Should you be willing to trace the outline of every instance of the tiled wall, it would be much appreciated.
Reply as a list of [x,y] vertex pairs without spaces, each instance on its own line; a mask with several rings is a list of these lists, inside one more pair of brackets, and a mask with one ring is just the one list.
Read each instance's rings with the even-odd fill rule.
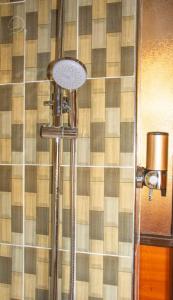
[[[132,290],[134,235],[133,235],[135,190],[134,185],[135,95],[135,42],[136,20],[136,0],[65,0],[63,51],[64,55],[78,58],[86,64],[88,71],[88,81],[78,92],[79,116],[79,135],[77,143],[77,185],[76,198],[77,218],[76,222],[77,240],[76,300],[132,300]],[[40,124],[50,123],[52,118],[50,108],[42,104],[50,98],[50,82],[47,76],[48,65],[55,59],[57,12],[57,0],[26,0],[13,3],[3,0],[0,4],[0,172],[0,292],[3,296],[3,300],[48,300],[50,277],[51,239],[52,163],[52,142],[39,137]],[[66,140],[63,144],[63,158],[61,170],[60,229],[60,256],[61,266],[59,272],[60,300],[68,299],[70,262],[69,252],[70,242],[70,192],[69,144]]]

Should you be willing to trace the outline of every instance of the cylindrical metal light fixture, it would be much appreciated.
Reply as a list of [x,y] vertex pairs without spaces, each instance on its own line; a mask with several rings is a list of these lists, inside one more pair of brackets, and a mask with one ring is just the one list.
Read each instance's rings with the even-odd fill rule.
[[168,133],[162,132],[149,132],[147,135],[147,146],[146,165],[146,169],[148,170],[167,171],[168,161]]

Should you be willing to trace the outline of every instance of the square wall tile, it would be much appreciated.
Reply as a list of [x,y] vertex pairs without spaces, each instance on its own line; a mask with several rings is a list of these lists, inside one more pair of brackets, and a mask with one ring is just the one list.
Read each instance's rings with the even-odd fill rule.
[[50,247],[51,229],[51,200],[52,186],[51,188],[52,180],[52,167],[30,166],[29,165],[25,167],[25,244],[35,246]]
[[58,9],[57,5],[58,1],[52,2],[48,0],[42,1],[35,0],[37,1],[29,1],[26,5],[26,49],[25,53],[26,61],[25,75],[26,81],[43,80],[49,79],[49,64],[55,60],[56,51],[57,45],[56,39],[57,33],[57,27]]
[[0,60],[0,83],[7,83],[12,82],[14,83],[23,82],[24,74],[24,41],[25,19],[25,6],[24,2],[19,3],[17,4],[9,4],[7,8],[3,5],[0,6],[0,22],[1,26],[0,39],[0,47],[1,51]]
[[7,164],[13,163],[18,164],[22,164],[23,160],[23,137],[24,115],[24,89],[23,84],[16,84],[12,85],[11,84],[7,85],[0,85],[0,95],[1,99],[0,110],[0,122],[1,126],[0,133],[0,163]]
[[23,288],[23,276],[22,272],[23,268],[23,249],[20,247],[6,246],[0,245],[0,291],[2,299],[7,300],[13,299],[17,299],[22,300]]
[[0,218],[0,241],[6,243],[22,244],[23,240],[23,173],[22,166],[13,166],[1,165],[0,168],[1,183],[0,186],[0,205],[1,209]]
[[26,83],[25,88],[25,150],[26,148],[25,155],[25,162],[28,164],[51,164],[52,154],[52,150],[51,143],[52,145],[52,140],[41,138],[40,133],[40,127],[44,124],[51,124],[52,120],[52,111],[49,107],[44,106],[44,101],[50,101],[50,82],[35,82],[33,83]]
[[24,291],[25,299],[35,299],[40,300],[42,299],[49,300],[49,296],[50,278],[50,254],[49,250],[43,249],[29,248],[25,247],[24,250]]

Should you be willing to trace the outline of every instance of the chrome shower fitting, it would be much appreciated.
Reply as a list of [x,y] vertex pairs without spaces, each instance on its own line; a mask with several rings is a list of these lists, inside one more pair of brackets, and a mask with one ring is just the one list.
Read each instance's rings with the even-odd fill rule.
[[[76,170],[76,152],[77,124],[77,110],[76,89],[80,88],[85,82],[87,78],[87,71],[85,66],[78,60],[70,58],[60,58],[55,64],[53,68],[53,77],[56,84],[54,84],[55,91],[51,100],[44,103],[45,105],[49,105],[53,110],[53,114],[54,118],[53,125],[43,125],[40,130],[41,137],[55,139],[55,148],[56,154],[54,163],[53,190],[52,215],[52,252],[51,277],[50,300],[59,300],[58,274],[59,264],[58,254],[59,248],[59,213],[60,191],[60,182],[61,144],[61,140],[65,138],[70,139],[70,156],[71,198],[71,252],[70,266],[71,264],[70,273],[70,295],[69,300],[74,300],[75,296],[76,252],[76,210],[75,206]],[[64,126],[63,117],[66,113],[68,116],[68,125]]]

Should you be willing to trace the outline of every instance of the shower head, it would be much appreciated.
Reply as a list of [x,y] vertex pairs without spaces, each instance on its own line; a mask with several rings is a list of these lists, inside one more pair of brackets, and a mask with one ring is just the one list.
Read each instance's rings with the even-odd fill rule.
[[82,86],[85,82],[87,78],[87,72],[86,68],[83,63],[82,64],[79,60],[67,57],[58,60],[55,64],[53,68],[53,77],[56,83],[61,87],[65,89],[73,90],[77,89]]

